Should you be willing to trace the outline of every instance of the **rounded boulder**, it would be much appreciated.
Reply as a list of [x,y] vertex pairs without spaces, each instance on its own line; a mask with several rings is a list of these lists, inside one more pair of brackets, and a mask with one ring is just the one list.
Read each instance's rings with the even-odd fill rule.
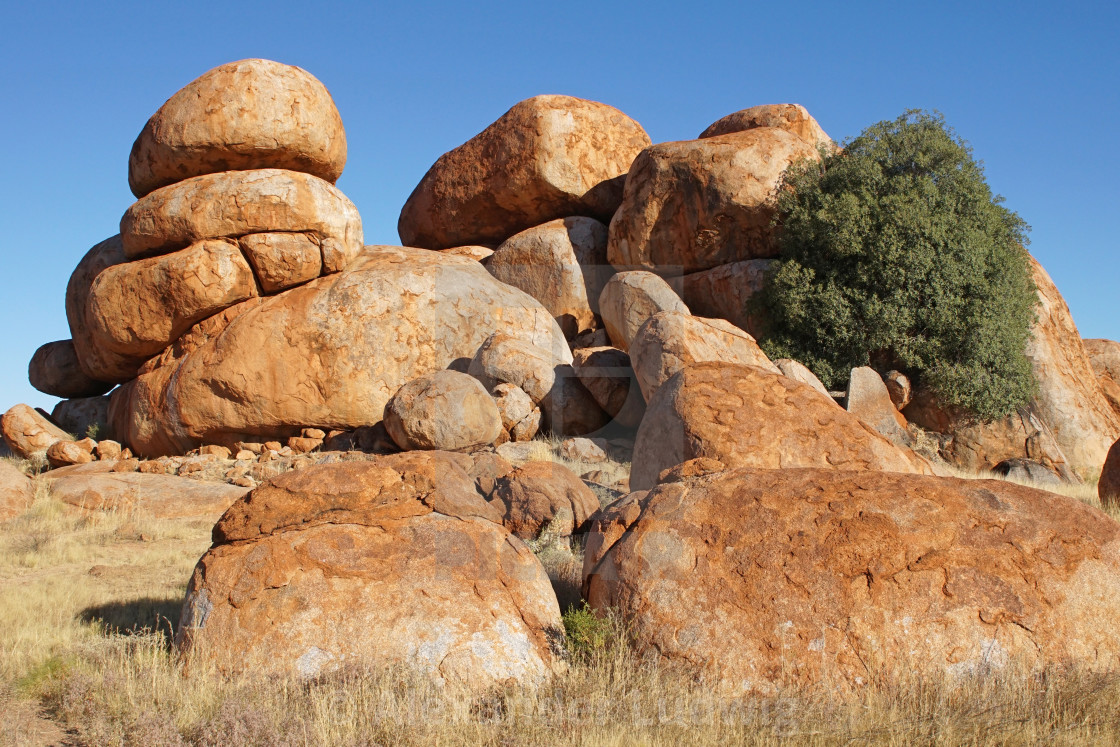
[[327,89],[319,80],[301,68],[261,59],[247,59],[215,67],[177,92],[150,118],[133,145],[129,160],[129,186],[138,198],[157,189],[191,177],[223,171],[274,168],[305,172],[334,184],[346,163],[347,145],[341,117]]
[[384,419],[386,430],[402,450],[438,450],[455,451],[471,449],[490,444],[502,433],[502,419],[497,406],[480,382],[468,374],[447,370],[408,381],[386,403]]

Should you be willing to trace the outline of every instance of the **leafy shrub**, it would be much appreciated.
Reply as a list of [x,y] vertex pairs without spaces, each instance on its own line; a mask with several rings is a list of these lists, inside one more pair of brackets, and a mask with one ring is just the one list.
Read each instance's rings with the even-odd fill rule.
[[562,617],[566,635],[569,653],[575,658],[587,658],[606,651],[617,635],[617,626],[612,618],[599,616],[584,602],[581,606],[570,606]]
[[1037,300],[1025,245],[1028,226],[991,192],[968,144],[948,128],[940,115],[911,110],[895,120],[874,124],[836,153],[822,152],[822,160],[797,164],[789,170],[779,200],[781,254],[756,302],[769,327],[762,346],[772,358],[791,357],[803,362],[830,388],[843,388],[854,366],[900,369],[931,388],[944,404],[960,407],[986,419],[1005,415],[1030,400],[1035,385],[1025,350]]

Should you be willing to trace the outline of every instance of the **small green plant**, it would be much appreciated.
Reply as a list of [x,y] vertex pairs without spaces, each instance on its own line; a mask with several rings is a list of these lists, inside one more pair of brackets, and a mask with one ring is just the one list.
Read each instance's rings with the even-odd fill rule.
[[1038,298],[1025,245],[1028,226],[993,195],[969,147],[935,114],[910,110],[897,119],[874,124],[836,153],[822,152],[820,161],[803,162],[789,169],[779,199],[781,252],[753,309],[769,323],[761,345],[771,358],[795,358],[809,367],[829,388],[843,388],[853,367],[898,368],[932,389],[941,401],[984,418],[1000,417],[1027,403],[1036,386],[1025,350]]
[[608,617],[601,617],[585,602],[580,606],[570,606],[562,616],[569,652],[573,658],[589,658],[608,649],[617,634],[615,621]]
[[88,426],[85,433],[86,437],[96,441],[103,430],[102,424],[98,422],[94,422]]

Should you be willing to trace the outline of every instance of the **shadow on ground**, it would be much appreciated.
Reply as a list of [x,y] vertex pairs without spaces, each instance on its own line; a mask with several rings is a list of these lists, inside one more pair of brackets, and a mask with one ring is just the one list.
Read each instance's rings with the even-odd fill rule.
[[86,608],[79,613],[78,618],[85,623],[100,625],[106,634],[130,633],[146,629],[158,630],[172,635],[179,621],[183,600],[181,596],[147,597],[130,600],[97,605]]

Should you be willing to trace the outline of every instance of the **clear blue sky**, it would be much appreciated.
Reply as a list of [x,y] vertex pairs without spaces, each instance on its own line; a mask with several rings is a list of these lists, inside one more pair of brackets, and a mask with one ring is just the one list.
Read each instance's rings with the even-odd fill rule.
[[1047,268],[1068,300],[1083,336],[1120,338],[1120,241],[1117,237],[1120,110],[1120,3],[916,3],[613,2],[332,4],[303,2],[63,3],[3,1],[2,81],[0,231],[0,409],[20,401],[49,408],[56,402],[27,384],[26,365],[39,343],[69,337],[63,305],[66,280],[87,248],[116,232],[120,216],[132,200],[126,181],[128,149],[149,116],[176,90],[210,68],[239,58],[262,57],[304,67],[323,81],[333,94],[346,126],[350,157],[339,185],[361,209],[367,243],[397,243],[396,220],[405,198],[437,156],[470,138],[519,100],[541,93],[562,93],[611,103],[639,121],[655,142],[692,138],[718,117],[755,104],[801,102],[838,141],[908,108],[939,109],[985,163],[989,182],[1033,227],[1031,250]]

